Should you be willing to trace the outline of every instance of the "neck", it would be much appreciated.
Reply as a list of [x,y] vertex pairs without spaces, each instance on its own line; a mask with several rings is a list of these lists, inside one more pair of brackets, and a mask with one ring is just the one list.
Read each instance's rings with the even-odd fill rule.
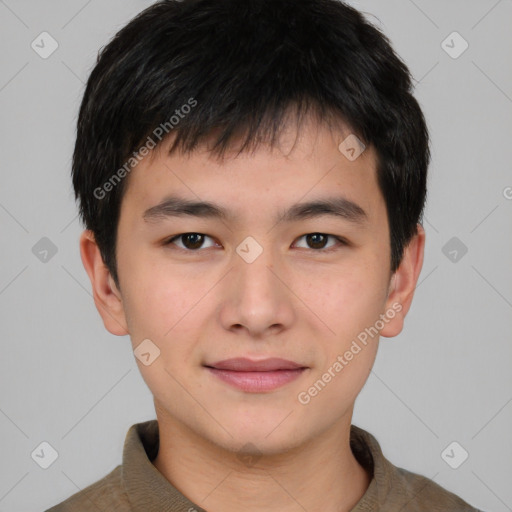
[[248,512],[264,511],[295,512],[301,508],[310,512],[348,512],[355,506],[369,486],[370,477],[354,456],[350,448],[350,427],[351,417],[335,425],[314,439],[289,451],[272,455],[257,453],[234,453],[210,442],[192,431],[185,425],[164,414],[157,414],[160,439],[159,452],[153,463],[160,473],[186,497],[209,512],[228,512],[242,509]]

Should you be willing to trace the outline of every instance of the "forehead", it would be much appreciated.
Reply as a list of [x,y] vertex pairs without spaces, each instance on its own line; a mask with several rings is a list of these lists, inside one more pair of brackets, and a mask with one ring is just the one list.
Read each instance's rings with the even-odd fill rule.
[[351,160],[351,154],[345,152],[348,146],[359,152],[363,147],[354,146],[355,136],[342,126],[337,130],[309,121],[299,132],[291,125],[281,132],[278,144],[273,147],[264,143],[252,149],[238,154],[236,144],[221,157],[211,151],[211,139],[191,152],[185,153],[178,150],[169,155],[169,148],[174,140],[170,137],[139,163],[130,174],[122,204],[122,209],[137,210],[140,217],[172,195],[189,200],[217,203],[226,213],[241,218],[248,209],[252,216],[262,216],[269,208],[282,210],[283,206],[312,200],[316,197],[329,195],[334,198],[335,193],[343,193],[343,197],[359,206],[370,216],[378,213],[383,204],[383,199],[377,184],[375,151],[372,146],[367,146],[357,158]]

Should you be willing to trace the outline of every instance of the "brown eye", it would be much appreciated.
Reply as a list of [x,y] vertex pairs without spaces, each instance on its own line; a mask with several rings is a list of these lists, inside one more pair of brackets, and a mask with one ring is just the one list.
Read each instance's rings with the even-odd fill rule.
[[[164,245],[177,245],[178,248],[185,250],[192,251],[196,251],[202,248],[205,238],[211,238],[206,235],[199,233],[182,233],[184,234],[177,235],[167,241]],[[180,246],[176,241],[181,241],[182,246]]]
[[308,243],[308,244],[312,245],[312,248],[317,249],[324,249],[329,235],[325,235],[320,233],[312,233],[314,234],[310,234],[306,235],[306,239]]
[[[329,252],[338,249],[340,245],[348,245],[343,239],[336,236],[322,233],[311,233],[304,235],[299,239],[305,239],[307,245],[306,249],[311,249],[315,251],[322,252]],[[330,246],[326,248],[326,244],[329,239],[333,239],[339,243]]]

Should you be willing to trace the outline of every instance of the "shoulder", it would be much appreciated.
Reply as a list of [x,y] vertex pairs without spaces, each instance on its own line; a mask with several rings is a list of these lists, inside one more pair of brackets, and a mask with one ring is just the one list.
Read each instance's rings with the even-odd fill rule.
[[98,512],[98,510],[108,510],[112,512],[131,512],[131,507],[128,499],[123,489],[121,481],[121,466],[117,466],[114,470],[101,479],[69,497],[65,500],[49,509],[45,512]]
[[398,467],[394,466],[393,476],[395,493],[390,497],[391,502],[397,501],[403,507],[400,512],[482,512],[470,505],[458,496],[444,488],[430,479],[423,476]]
[[402,512],[481,512],[453,493],[442,487],[429,478],[394,465],[383,455],[380,445],[374,436],[361,428],[352,425],[351,432],[351,448],[358,461],[372,476],[369,488],[356,507],[352,512],[361,512],[371,510],[396,510]]

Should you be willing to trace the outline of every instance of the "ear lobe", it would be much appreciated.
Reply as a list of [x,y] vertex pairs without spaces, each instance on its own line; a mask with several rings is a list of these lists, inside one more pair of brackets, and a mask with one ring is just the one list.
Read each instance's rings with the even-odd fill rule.
[[94,301],[97,309],[107,330],[114,335],[122,336],[128,334],[128,330],[120,291],[118,290],[108,269],[104,263],[98,246],[95,240],[94,235],[91,230],[85,230],[80,237],[80,250],[82,262],[91,282]]
[[404,323],[405,317],[410,308],[419,276],[422,268],[424,255],[425,237],[425,232],[421,224],[417,224],[417,232],[404,250],[404,254],[400,266],[392,277],[386,305],[386,312],[390,312],[388,316],[389,320],[379,334],[385,337],[393,337],[398,335],[402,331]]

